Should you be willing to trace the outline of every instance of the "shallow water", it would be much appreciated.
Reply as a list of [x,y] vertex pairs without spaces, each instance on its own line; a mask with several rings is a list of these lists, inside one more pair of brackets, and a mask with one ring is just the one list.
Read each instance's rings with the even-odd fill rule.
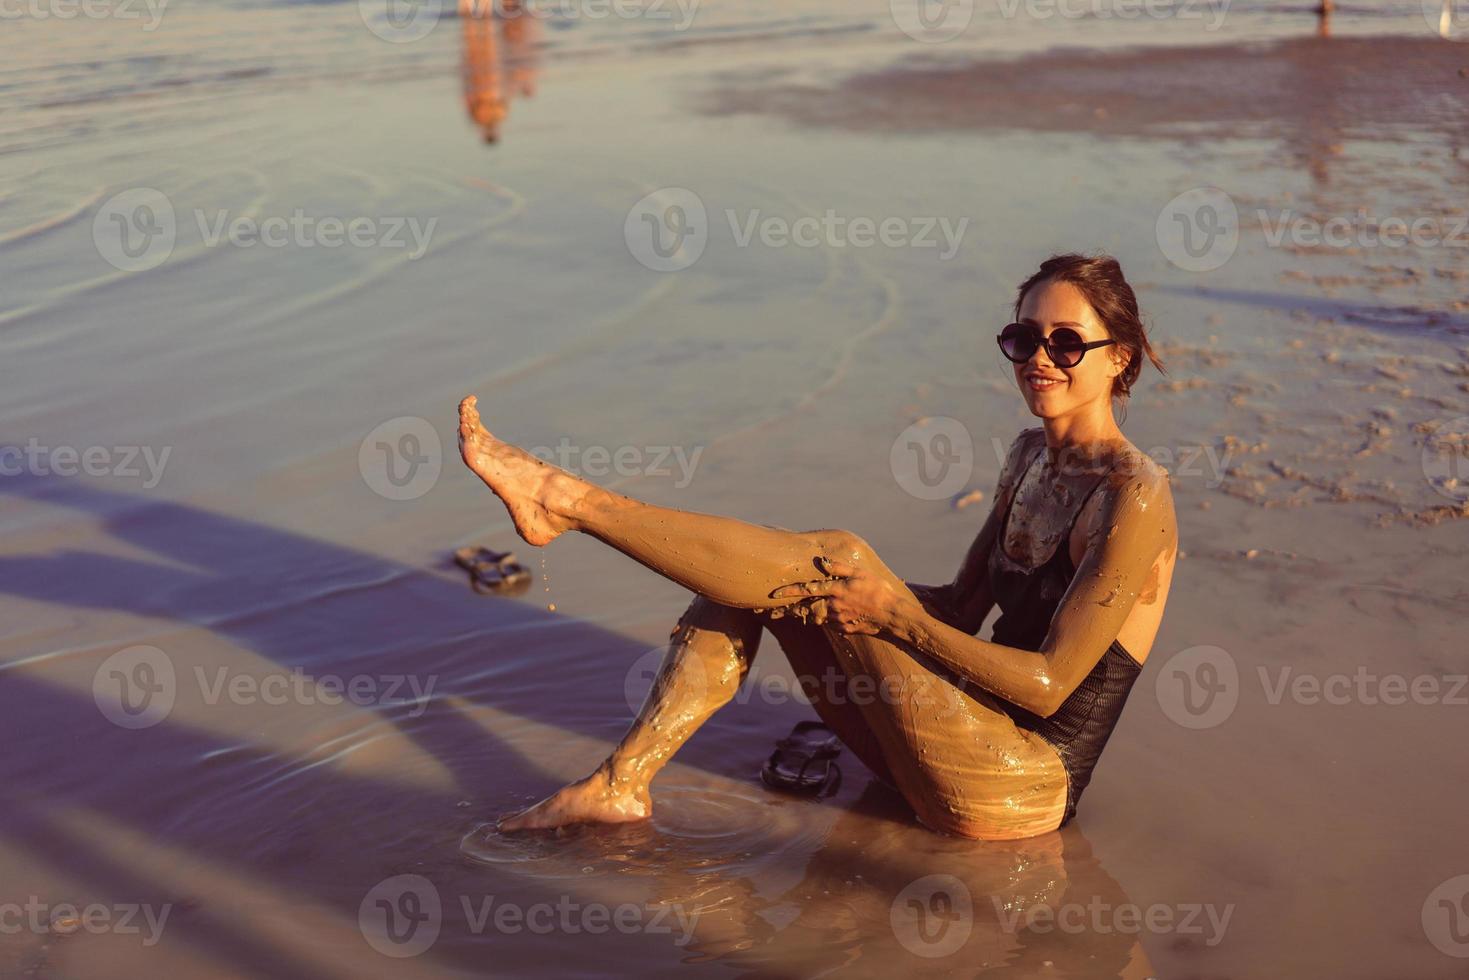
[[[1455,218],[1463,214],[1462,96],[1429,75],[1453,70],[1415,6],[1339,9],[1338,37],[1389,31],[1423,92],[1421,114],[1383,110],[1412,85],[1396,74],[1364,103],[1350,84],[1312,94],[1320,102],[1197,103],[1200,137],[1143,104],[1109,122],[1051,45],[1102,45],[1106,71],[1163,85],[1191,76],[1186,60],[1119,56],[1121,43],[1221,45],[1211,78],[1260,67],[1231,42],[1300,35],[1276,61],[1307,77],[1340,70],[1305,9],[1234,5],[1221,28],[1005,18],[989,6],[955,43],[923,46],[894,30],[885,5],[707,5],[686,32],[619,22],[550,23],[492,148],[465,118],[461,24],[447,17],[422,41],[392,45],[366,30],[355,4],[177,6],[150,33],[109,22],[9,20],[0,36],[0,258],[1,442],[46,458],[0,480],[0,691],[9,734],[0,811],[0,903],[43,908],[42,927],[0,932],[0,975],[65,976],[814,975],[993,971],[998,976],[1456,976],[1463,971],[1445,905],[1469,862],[1461,831],[1462,639],[1465,526],[1429,436],[1469,412],[1465,249],[1273,246],[1267,232],[1284,213]],[[955,417],[975,444],[964,488],[991,493],[1005,444],[1029,421],[992,343],[1014,286],[1048,250],[1111,249],[1137,284],[1171,376],[1144,375],[1125,427],[1135,444],[1170,456],[1185,555],[1155,649],[1073,826],[1035,841],[983,845],[929,835],[845,753],[842,791],[822,803],[774,796],[757,779],[773,741],[809,713],[770,638],[748,683],[656,782],[653,821],[527,840],[495,834],[486,823],[592,768],[621,733],[687,595],[589,540],[519,551],[539,582],[519,601],[476,597],[445,558],[461,543],[516,547],[500,508],[452,458],[454,405],[473,390],[491,427],[520,444],[577,452],[570,464],[652,501],[794,527],[852,527],[913,581],[949,576],[987,508],[921,498],[892,468],[892,443],[917,418]],[[745,222],[823,216],[968,220],[957,248],[740,245]],[[207,240],[220,218],[289,218],[435,222],[427,247],[232,246]],[[669,186],[696,193],[710,219],[704,256],[676,274],[640,265],[623,237],[635,201]],[[1225,189],[1244,216],[1235,255],[1207,274],[1181,270],[1156,227],[1171,197],[1204,184]],[[112,195],[140,186],[164,193],[177,217],[174,251],[155,268],[128,273],[107,262],[93,231]],[[957,109],[924,126],[910,109],[950,97],[891,67],[920,64],[984,86],[1023,85],[1053,112],[1028,120]],[[1193,659],[1223,670],[1225,716],[1189,716],[1172,680]],[[66,903],[112,911],[113,928],[72,928],[52,915]],[[1381,677],[1438,683],[1438,696],[1391,703]],[[102,449],[98,474],[67,475],[55,448]],[[168,912],[156,940],[117,925],[126,908]],[[1280,692],[1302,674],[1343,697]],[[637,463],[613,470],[587,451],[622,449]]]

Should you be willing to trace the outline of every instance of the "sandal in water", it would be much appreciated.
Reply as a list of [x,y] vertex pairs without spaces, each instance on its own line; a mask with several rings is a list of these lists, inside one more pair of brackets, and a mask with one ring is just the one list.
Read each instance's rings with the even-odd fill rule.
[[532,579],[531,573],[517,561],[514,552],[496,552],[483,547],[468,546],[457,550],[454,554],[454,562],[469,573],[471,586],[478,594],[520,594],[528,588]]
[[797,724],[790,735],[780,740],[761,770],[762,781],[772,788],[791,793],[822,798],[834,794],[840,786],[841,772],[835,761],[841,750],[841,741],[821,722],[807,720]]

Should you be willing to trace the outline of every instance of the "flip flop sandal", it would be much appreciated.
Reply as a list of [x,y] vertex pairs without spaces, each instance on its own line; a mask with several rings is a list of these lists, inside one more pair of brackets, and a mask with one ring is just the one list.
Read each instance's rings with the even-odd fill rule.
[[457,550],[454,554],[455,563],[469,573],[471,586],[478,594],[519,594],[528,588],[532,580],[531,573],[517,561],[514,552],[496,552],[483,547],[468,546]]
[[835,760],[841,751],[841,742],[823,723],[816,721],[804,721],[797,724],[789,736],[780,740],[761,770],[762,780],[771,788],[795,794],[823,798],[834,794],[841,785],[841,771]]

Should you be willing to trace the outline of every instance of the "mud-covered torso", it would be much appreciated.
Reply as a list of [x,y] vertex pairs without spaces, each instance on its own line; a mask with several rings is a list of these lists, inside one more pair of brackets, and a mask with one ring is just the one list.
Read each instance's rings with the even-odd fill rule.
[[[1031,464],[1017,482],[988,561],[990,590],[1002,612],[994,627],[991,642],[1020,649],[1040,650],[1058,607],[1076,572],[1070,553],[1070,538],[1077,518],[1105,480],[1105,473],[1091,477],[1089,487],[1080,491],[1074,483],[1055,484],[1048,492],[1035,484],[1027,485]],[[1006,711],[1019,727],[1033,731],[1057,749],[1069,776],[1066,822],[1074,816],[1077,801],[1122,710],[1126,698],[1142,667],[1115,638],[1095,666],[1053,714],[1044,718],[1006,701]],[[1045,506],[1030,506],[1029,513],[1048,512],[1043,516],[1026,519],[1016,505],[1024,499],[1040,503],[1046,495]],[[1011,547],[1020,555],[1035,561],[1023,562],[1012,558]]]

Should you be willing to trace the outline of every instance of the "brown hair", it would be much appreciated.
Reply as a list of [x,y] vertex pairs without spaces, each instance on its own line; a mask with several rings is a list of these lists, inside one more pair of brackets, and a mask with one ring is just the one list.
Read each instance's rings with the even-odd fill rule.
[[1112,398],[1126,399],[1142,369],[1143,355],[1161,372],[1167,373],[1148,339],[1133,289],[1125,279],[1118,261],[1110,255],[1086,256],[1074,253],[1054,255],[1044,261],[1036,272],[1019,286],[1013,316],[1017,319],[1026,294],[1036,285],[1046,282],[1064,282],[1072,284],[1081,291],[1110,335],[1125,353],[1128,364],[1113,381]]

